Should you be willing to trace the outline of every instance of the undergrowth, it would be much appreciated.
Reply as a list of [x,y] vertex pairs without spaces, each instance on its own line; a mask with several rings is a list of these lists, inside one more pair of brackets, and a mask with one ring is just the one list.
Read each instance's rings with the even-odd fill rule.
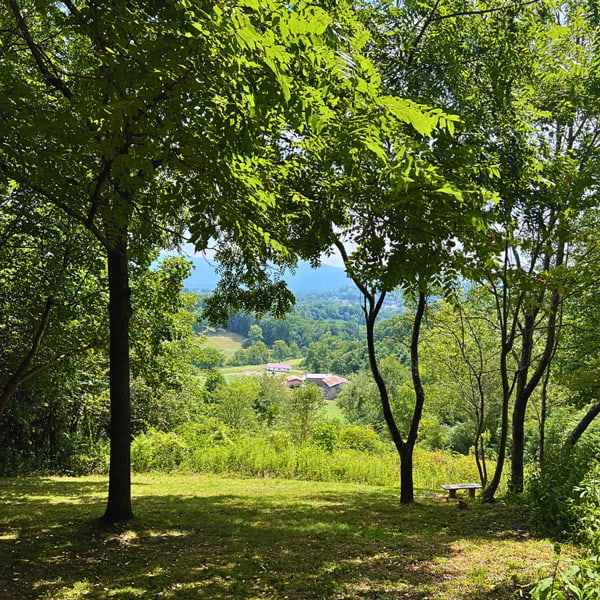
[[[188,428],[176,433],[150,432],[137,437],[132,444],[132,466],[135,472],[163,471],[170,472],[226,474],[247,477],[263,477],[319,481],[358,483],[385,486],[396,486],[399,482],[399,457],[392,447],[379,443],[376,447],[360,449],[347,446],[329,448],[313,443],[297,445],[283,432],[272,432],[265,436],[249,435],[230,437],[226,433],[215,430],[209,432]],[[436,489],[443,483],[456,482],[479,481],[473,457],[444,451],[432,452],[417,448],[414,458],[414,483],[417,488]]]

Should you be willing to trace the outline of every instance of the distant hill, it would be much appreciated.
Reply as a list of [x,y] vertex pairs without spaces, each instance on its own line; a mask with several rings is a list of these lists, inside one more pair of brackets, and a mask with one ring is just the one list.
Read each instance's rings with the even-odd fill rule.
[[[285,278],[291,291],[296,294],[301,293],[326,291],[335,290],[347,286],[351,283],[342,268],[322,264],[318,269],[312,269],[309,263],[301,261],[294,274],[290,273]],[[185,257],[193,263],[194,268],[192,274],[185,282],[185,286],[188,290],[203,291],[210,291],[216,286],[218,279],[212,264],[202,257]]]

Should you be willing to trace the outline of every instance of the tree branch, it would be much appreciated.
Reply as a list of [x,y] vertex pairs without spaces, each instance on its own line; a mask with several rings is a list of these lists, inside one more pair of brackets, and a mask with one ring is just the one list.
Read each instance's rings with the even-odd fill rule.
[[9,4],[13,15],[23,38],[30,50],[40,72],[48,84],[58,90],[68,99],[72,98],[73,94],[66,84],[58,77],[56,73],[52,73],[48,66],[51,62],[34,41],[19,7],[16,0],[9,0]]

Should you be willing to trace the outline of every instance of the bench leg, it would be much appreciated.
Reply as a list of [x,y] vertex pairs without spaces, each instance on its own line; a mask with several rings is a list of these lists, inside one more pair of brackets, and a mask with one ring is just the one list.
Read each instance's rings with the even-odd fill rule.
[[449,490],[448,491],[448,498],[451,499],[456,498],[456,491],[455,489],[451,489]]
[[476,490],[475,488],[470,488],[469,490],[468,488],[469,498],[475,498],[475,494]]

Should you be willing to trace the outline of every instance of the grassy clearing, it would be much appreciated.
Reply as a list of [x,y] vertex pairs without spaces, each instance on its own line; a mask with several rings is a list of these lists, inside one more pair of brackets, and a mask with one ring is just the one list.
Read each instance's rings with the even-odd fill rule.
[[206,329],[202,334],[206,336],[205,345],[208,347],[213,348],[222,352],[226,355],[232,355],[242,348],[242,343],[245,338],[239,334],[231,333],[227,333],[220,330],[216,332],[210,329]]
[[442,493],[422,493],[413,506],[399,506],[396,489],[356,485],[278,480],[228,479],[215,476],[160,476],[135,476],[134,481],[134,508],[137,519],[124,526],[101,527],[97,520],[103,509],[107,483],[101,478],[30,478],[0,480],[0,598],[8,600],[138,599],[143,598],[193,599],[351,600],[457,600],[461,599],[506,600],[538,576],[539,564],[553,561],[552,542],[531,535],[525,514],[512,505],[471,503],[466,511],[445,500]]

